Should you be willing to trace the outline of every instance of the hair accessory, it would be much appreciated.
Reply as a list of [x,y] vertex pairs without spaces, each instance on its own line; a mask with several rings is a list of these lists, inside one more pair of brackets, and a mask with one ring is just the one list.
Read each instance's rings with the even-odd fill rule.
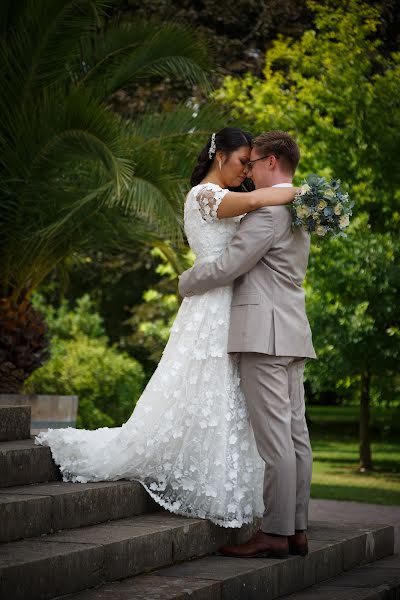
[[211,160],[216,150],[216,146],[215,139],[216,135],[215,132],[214,132],[211,137],[210,149],[209,150],[208,155],[210,160]]

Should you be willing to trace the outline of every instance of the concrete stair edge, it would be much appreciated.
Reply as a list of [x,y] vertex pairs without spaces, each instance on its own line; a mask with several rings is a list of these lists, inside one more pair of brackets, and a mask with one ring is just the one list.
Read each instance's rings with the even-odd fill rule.
[[46,446],[36,445],[33,438],[28,439],[4,442],[0,443],[0,488],[16,486],[42,482],[53,481],[61,478],[59,470],[53,461],[50,448]]
[[202,556],[214,551],[222,544],[246,539],[253,531],[253,527],[244,527],[239,531],[223,529],[203,519],[191,519],[165,513],[153,513],[70,530],[66,530],[48,535],[7,543],[0,545],[0,597],[9,600],[43,600],[67,592],[78,591],[105,581],[119,579],[197,556]]
[[9,542],[24,538],[28,538],[61,530],[76,528],[156,511],[161,509],[150,497],[140,483],[132,481],[105,482],[84,484],[56,481],[47,483],[41,483],[0,489],[0,542]]
[[[147,574],[112,583],[105,583],[101,587],[62,597],[66,600],[100,600],[111,598],[115,600],[184,600],[270,600],[277,598],[296,600],[302,596],[302,589],[341,574],[344,568],[345,555],[351,548],[351,540],[337,540],[332,542],[312,541],[310,545],[310,554],[306,557],[292,557],[286,560],[250,559],[235,559],[218,556],[203,558],[171,567],[160,569]],[[365,544],[366,555],[358,557],[361,563],[375,558],[380,554],[370,555]],[[313,600],[324,600],[318,596],[314,596]],[[346,600],[357,600],[354,596]],[[331,595],[327,600],[335,600]],[[387,550],[390,550],[390,537]]]
[[23,404],[19,405],[0,405],[0,442],[20,440],[30,438],[31,412],[31,406]]
[[[147,571],[159,570],[153,577],[184,577],[187,585],[194,579],[194,587],[199,588],[198,579],[204,579],[208,587],[220,590],[218,598],[254,598],[242,594],[243,590],[254,590],[261,586],[269,591],[262,597],[267,600],[313,585],[366,562],[370,562],[392,553],[394,531],[392,526],[371,525],[366,527],[333,526],[329,524],[314,524],[310,529],[310,553],[306,558],[292,557],[283,560],[263,559],[233,559],[215,556],[196,561],[177,563],[214,552],[223,543],[244,541],[252,531],[248,527],[238,531],[221,529],[207,521],[155,513],[60,533],[2,545],[3,569],[0,564],[0,596],[12,600],[45,600],[79,591],[112,581],[129,578]],[[128,595],[93,596],[93,598],[111,597],[116,600],[134,598],[130,589]],[[75,600],[91,600],[92,596],[85,596],[82,592]],[[10,557],[8,561],[3,552],[8,546]],[[135,577],[136,586],[142,581]],[[158,578],[159,586],[164,582]],[[206,595],[207,600],[215,597]],[[167,565],[175,565],[162,570]]]
[[370,564],[363,565],[341,574],[336,577],[309,588],[300,593],[292,594],[281,597],[282,600],[394,600],[400,598],[400,555],[398,554],[382,558]]

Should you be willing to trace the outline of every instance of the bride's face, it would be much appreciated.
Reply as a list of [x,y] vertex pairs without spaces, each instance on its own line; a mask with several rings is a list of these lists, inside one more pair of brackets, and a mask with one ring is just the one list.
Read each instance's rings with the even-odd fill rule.
[[239,187],[241,184],[247,176],[248,169],[247,165],[250,158],[250,148],[247,146],[243,146],[233,152],[227,157],[223,157],[221,163],[221,174],[224,180],[226,187]]

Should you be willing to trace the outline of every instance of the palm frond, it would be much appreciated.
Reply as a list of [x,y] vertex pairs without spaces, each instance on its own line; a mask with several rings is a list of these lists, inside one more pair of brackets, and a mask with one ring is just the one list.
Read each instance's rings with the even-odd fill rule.
[[187,186],[189,182],[189,177],[195,165],[200,148],[206,143],[212,132],[217,130],[226,125],[227,117],[218,105],[210,103],[200,109],[196,109],[186,106],[180,106],[172,111],[158,115],[145,114],[128,125],[127,132],[135,141],[133,149],[132,160],[136,163],[139,157],[158,150],[164,157],[163,167],[167,172],[175,174],[176,181]]
[[209,88],[207,72],[210,67],[209,55],[205,43],[200,43],[190,28],[176,24],[165,24],[160,28],[159,23],[132,21],[124,24],[114,23],[106,29],[100,42],[94,46],[86,42],[85,51],[87,58],[87,70],[82,79],[85,85],[106,97],[120,88],[144,79],[169,76],[180,77],[189,83],[202,85],[205,89]]
[[134,176],[129,188],[125,194],[121,203],[124,211],[128,214],[151,223],[154,230],[159,236],[163,235],[168,239],[181,239],[180,228],[180,208],[179,203],[181,199],[178,192],[173,178],[167,176],[157,177],[153,175],[152,177],[147,179],[138,176]]
[[[64,210],[73,210],[69,199],[72,193],[77,193],[78,202],[81,197],[107,182],[112,182],[115,195],[120,196],[127,187],[133,172],[133,166],[127,157],[126,138],[121,132],[120,119],[98,104],[84,90],[78,93],[74,90],[66,96],[52,88],[44,93],[41,98],[31,102],[32,111],[36,118],[29,118],[27,114],[9,110],[8,118],[9,132],[13,133],[11,141],[8,136],[0,136],[0,210],[3,217],[0,221],[0,247],[8,244],[10,236],[23,225],[24,235],[40,226],[50,218],[56,218]],[[90,171],[96,172],[101,167],[104,178],[92,186]],[[61,197],[61,204],[57,206],[55,199],[60,197],[61,189],[67,193]],[[0,130],[7,126],[2,120]]]
[[[182,242],[182,211],[189,160],[198,150],[197,139],[208,137],[212,109],[194,115],[191,107],[180,107],[170,115],[156,116],[147,115],[134,125],[111,113],[104,105],[105,98],[118,87],[141,79],[176,75],[190,82],[206,82],[207,54],[189,29],[176,25],[157,27],[153,24],[113,24],[108,30],[101,18],[108,3],[101,0],[52,0],[19,0],[18,9],[5,2],[0,40],[0,85],[4,91],[0,97],[0,293],[16,297],[33,289],[57,266],[76,253],[104,244],[116,247],[130,242],[163,244],[168,239],[177,244]],[[12,23],[10,28],[4,27],[5,22]]]
[[192,134],[196,137],[201,136],[207,136],[211,132],[224,126],[227,120],[227,116],[218,104],[210,102],[200,108],[195,108],[183,104],[179,105],[171,111],[159,114],[155,114],[151,112],[145,113],[128,124],[128,128],[129,134],[145,140],[156,139],[165,140],[187,136]]
[[9,28],[9,34],[2,39],[3,53],[14,58],[14,63],[19,64],[19,71],[24,73],[24,81],[18,97],[25,99],[29,90],[34,90],[68,78],[67,64],[76,60],[80,40],[89,34],[93,34],[99,25],[109,3],[103,0],[53,0],[49,2],[45,0],[19,0],[13,11],[7,10],[7,4],[3,10],[7,12],[7,17],[2,13],[4,17],[12,20],[14,26]]

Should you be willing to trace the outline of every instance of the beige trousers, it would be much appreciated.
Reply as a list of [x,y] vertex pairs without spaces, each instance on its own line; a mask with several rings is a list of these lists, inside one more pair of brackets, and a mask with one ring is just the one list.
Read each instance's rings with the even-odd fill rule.
[[264,532],[290,536],[297,529],[308,529],[308,509],[312,470],[312,453],[305,416],[304,391],[303,379],[305,359],[282,357],[257,353],[240,353],[241,385],[245,395],[258,450],[265,463],[264,488],[263,495],[265,508],[261,528]]

